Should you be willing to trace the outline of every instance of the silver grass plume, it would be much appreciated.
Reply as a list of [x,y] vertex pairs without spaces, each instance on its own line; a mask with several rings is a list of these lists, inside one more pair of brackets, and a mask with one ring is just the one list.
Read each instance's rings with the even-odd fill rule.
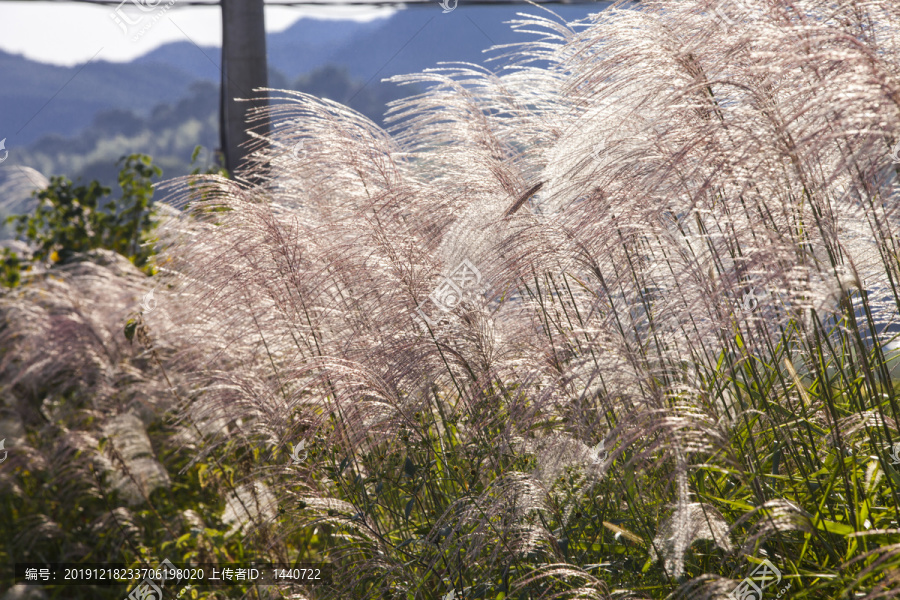
[[[197,394],[185,417],[222,421],[204,432],[208,446],[229,442],[279,451],[303,439],[361,481],[381,472],[411,479],[418,471],[405,452],[415,445],[434,449],[435,464],[458,446],[485,449],[485,469],[470,476],[485,492],[459,495],[430,531],[407,538],[427,565],[462,552],[486,569],[503,567],[503,557],[487,544],[495,520],[514,551],[537,549],[556,562],[555,536],[540,520],[551,512],[540,473],[490,472],[528,433],[551,423],[562,435],[545,450],[565,454],[570,440],[595,440],[614,427],[623,463],[651,483],[634,498],[615,498],[616,509],[653,510],[643,500],[671,496],[674,471],[674,515],[657,530],[655,544],[670,575],[684,573],[684,552],[696,538],[731,548],[725,518],[709,502],[690,502],[691,461],[720,460],[735,468],[735,429],[770,402],[789,415],[822,363],[835,370],[843,354],[811,341],[823,336],[858,358],[892,342],[897,304],[890,282],[898,280],[896,174],[887,157],[898,128],[896,31],[882,25],[900,18],[896,5],[880,0],[852,7],[808,0],[759,2],[753,20],[722,30],[706,0],[649,1],[637,8],[618,6],[573,25],[525,16],[514,27],[544,33],[507,51],[500,69],[453,65],[394,80],[428,86],[426,92],[391,105],[392,135],[347,108],[300,94],[272,91],[272,134],[259,143],[249,171],[258,185],[212,177],[172,184],[173,201],[186,211],[161,232],[173,285],[170,323],[149,322],[173,347],[171,362]],[[371,567],[395,590],[409,593],[410,563],[388,555],[362,500],[348,501],[350,484],[336,476],[303,482],[308,525],[325,515],[353,525],[339,549],[358,574]],[[435,328],[422,328],[415,314],[463,258],[474,262],[488,284],[477,305],[445,306]],[[753,487],[755,505],[772,508],[749,535],[753,542],[798,525],[800,511],[772,505],[771,491]],[[878,302],[878,320],[856,341],[842,316],[855,312],[854,290],[864,286]],[[767,363],[789,392],[750,393],[746,364]],[[878,364],[862,373],[871,389],[891,381],[891,369]],[[259,467],[259,480],[276,487],[277,468]],[[770,426],[761,419],[745,426],[749,435],[763,435]],[[808,421],[828,426],[828,414],[815,413]],[[753,474],[741,470],[741,485],[752,486]]]
[[680,451],[676,458],[676,475],[677,495],[673,513],[660,524],[651,549],[651,559],[663,558],[667,575],[676,579],[682,577],[684,570],[684,555],[695,540],[710,540],[725,551],[730,551],[732,547],[727,523],[715,507],[707,503],[691,502],[686,470],[685,457]]

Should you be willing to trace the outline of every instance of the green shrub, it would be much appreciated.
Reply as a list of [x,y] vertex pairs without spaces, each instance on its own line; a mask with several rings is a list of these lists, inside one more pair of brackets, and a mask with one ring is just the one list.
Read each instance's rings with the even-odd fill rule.
[[[118,252],[140,267],[151,273],[153,248],[147,243],[156,224],[151,206],[153,191],[152,177],[162,175],[161,169],[153,164],[150,156],[133,154],[119,160],[122,165],[118,180],[122,190],[122,198],[105,200],[112,191],[95,180],[85,185],[77,185],[64,176],[53,176],[48,188],[34,193],[39,202],[33,214],[9,216],[8,222],[15,222],[18,235],[36,246],[33,261],[67,262],[76,254],[102,248]],[[8,250],[4,255],[2,282],[10,288],[18,283],[21,260]]]

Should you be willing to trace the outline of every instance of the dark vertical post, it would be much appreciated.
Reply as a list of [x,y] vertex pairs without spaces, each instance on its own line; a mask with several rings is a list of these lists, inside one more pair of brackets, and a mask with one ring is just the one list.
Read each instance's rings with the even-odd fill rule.
[[[246,119],[247,113],[251,108],[265,105],[265,99],[252,91],[257,88],[267,87],[267,65],[264,8],[264,0],[221,0],[222,14],[222,67],[220,117],[220,144],[225,157],[225,168],[233,175],[236,169],[245,159],[247,151],[245,144],[250,138],[246,131],[247,127]],[[252,99],[252,102],[236,102],[236,98]],[[266,133],[265,129],[254,127],[257,132]]]

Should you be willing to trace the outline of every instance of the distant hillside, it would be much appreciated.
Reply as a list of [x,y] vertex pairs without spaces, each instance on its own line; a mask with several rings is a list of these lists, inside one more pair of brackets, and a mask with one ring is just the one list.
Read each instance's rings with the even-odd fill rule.
[[[499,54],[483,52],[491,46],[534,40],[536,36],[513,31],[507,21],[517,19],[517,12],[552,18],[551,14],[540,8],[524,4],[509,6],[473,6],[464,4],[464,0],[451,13],[443,13],[436,1],[428,6],[399,11],[383,22],[377,30],[355,37],[342,46],[332,59],[335,63],[347,65],[351,75],[365,79],[373,78],[377,80],[392,75],[417,72],[438,66],[438,62],[466,62],[491,66],[484,61]],[[609,6],[611,2],[598,2],[593,4],[581,4],[568,6],[554,5],[550,8],[567,21],[584,18]],[[285,65],[272,65],[285,72],[289,72]]]
[[[338,20],[302,18],[284,32],[268,35],[267,40],[267,49],[270,68],[279,71],[289,79],[308,73],[319,67],[335,62],[334,57],[345,45],[380,28],[384,23],[384,19],[363,23],[347,20]],[[219,80],[221,49],[217,46],[198,47],[187,41],[166,44],[134,60],[134,64],[149,64],[158,63],[176,66],[198,79]]]
[[[529,36],[515,33],[506,22],[516,18],[516,12],[553,17],[545,10],[524,4],[505,6],[475,6],[459,3],[458,8],[449,13],[443,13],[438,2],[424,6],[416,6],[401,10],[388,17],[367,22],[302,18],[284,31],[267,36],[268,65],[291,79],[327,64],[338,64],[346,67],[350,75],[365,80],[418,71],[436,66],[438,62],[456,61],[482,63],[485,58],[483,51],[491,46],[528,40]],[[219,79],[220,49],[212,46],[198,47],[186,41],[167,44],[134,61],[138,64],[162,63],[182,69],[198,78]],[[553,5],[552,10],[567,20],[580,19],[605,9],[611,2],[565,6]]]
[[[16,171],[20,165],[28,165],[47,175],[63,173],[72,179],[97,180],[116,190],[118,169],[115,162],[122,156],[133,153],[149,154],[163,170],[166,178],[181,176],[191,172],[190,157],[197,144],[209,150],[199,157],[197,167],[204,169],[212,164],[211,151],[218,147],[218,85],[207,81],[200,81],[191,85],[188,94],[178,102],[159,104],[143,115],[131,110],[111,109],[97,113],[89,127],[71,136],[47,135],[26,147],[17,147],[9,160],[0,166],[0,175]],[[387,103],[403,94],[416,93],[415,87],[403,90],[396,86],[373,84],[364,87],[364,82],[351,78],[344,67],[327,65],[292,81],[273,71],[272,78],[280,81],[279,87],[300,91],[346,104],[377,122],[381,121]]]
[[[548,15],[546,11],[527,5],[501,6],[472,6],[460,2],[457,9],[444,15],[436,1],[427,6],[398,11],[389,17],[368,22],[303,18],[284,31],[268,35],[267,41],[270,68],[286,76],[282,81],[275,73],[270,84],[272,88],[331,63],[345,68],[350,76],[376,86],[380,79],[396,74],[414,72],[436,66],[439,61],[484,62],[483,50],[492,45],[528,40],[530,36],[514,33],[504,22],[514,18],[517,12]],[[166,44],[129,63],[94,62],[73,67],[52,66],[0,51],[0,71],[4,76],[0,92],[0,138],[8,137],[7,149],[29,144],[46,134],[71,135],[91,125],[97,113],[110,109],[128,110],[144,116],[159,103],[173,103],[187,94],[189,85],[197,80],[219,81],[220,47],[198,47],[186,41]],[[594,4],[552,7],[567,20],[579,19],[608,6],[608,1]]]
[[119,157],[133,153],[149,154],[164,170],[167,177],[187,174],[190,155],[196,145],[214,147],[218,139],[218,87],[210,82],[197,82],[190,87],[185,97],[173,104],[161,103],[145,114],[123,109],[107,109],[96,114],[90,126],[74,135],[47,135],[25,148],[18,148],[2,166],[5,171],[9,162],[33,167],[46,175],[64,174],[74,180],[79,177],[86,181],[97,179],[107,186],[116,188],[118,169],[115,164]]
[[136,64],[99,61],[73,67],[63,67],[44,64],[16,55],[0,51],[0,71],[3,75],[3,83],[0,87],[0,138],[7,138],[6,147],[12,152],[14,148],[30,143],[48,133],[70,135],[86,127],[98,112],[108,109],[124,109],[144,113],[159,103],[183,97],[195,78],[173,64],[159,63]]
[[[58,174],[99,180],[114,187],[118,156],[136,152],[151,154],[169,177],[188,173],[190,152],[198,144],[213,150],[218,144],[218,92],[220,49],[180,42],[167,44],[130,63],[95,62],[75,67],[50,66],[0,51],[0,71],[5,75],[0,91],[0,139],[4,138],[11,157],[2,168],[28,165],[47,175]],[[388,101],[417,91],[380,81],[388,76],[436,67],[441,62],[469,62],[497,68],[482,51],[491,46],[526,41],[535,36],[515,33],[507,23],[522,12],[549,17],[548,11],[530,5],[474,6],[461,3],[451,13],[443,13],[437,3],[400,11],[386,18],[365,22],[303,18],[285,31],[267,36],[271,87],[294,89],[346,103],[379,123]],[[604,9],[610,3],[552,7],[564,20],[577,20]]]

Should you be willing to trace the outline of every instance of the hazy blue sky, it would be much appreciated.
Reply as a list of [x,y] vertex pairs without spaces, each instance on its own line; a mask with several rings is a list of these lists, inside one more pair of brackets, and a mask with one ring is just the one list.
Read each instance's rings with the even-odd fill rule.
[[[215,7],[179,7],[177,1],[169,9],[164,10],[171,0],[161,0],[154,12],[142,14],[127,0],[123,8],[125,17],[139,23],[135,27],[150,27],[136,42],[121,29],[112,16],[117,6],[93,6],[77,3],[63,4],[44,2],[0,2],[0,50],[22,54],[29,58],[61,65],[71,65],[89,60],[96,55],[96,59],[117,62],[130,60],[168,42],[189,39],[200,45],[220,44],[221,36],[220,11]],[[282,31],[304,15],[330,18],[350,18],[366,20],[390,14],[392,9],[344,7],[324,8],[301,8],[271,7],[266,9],[267,32]]]

